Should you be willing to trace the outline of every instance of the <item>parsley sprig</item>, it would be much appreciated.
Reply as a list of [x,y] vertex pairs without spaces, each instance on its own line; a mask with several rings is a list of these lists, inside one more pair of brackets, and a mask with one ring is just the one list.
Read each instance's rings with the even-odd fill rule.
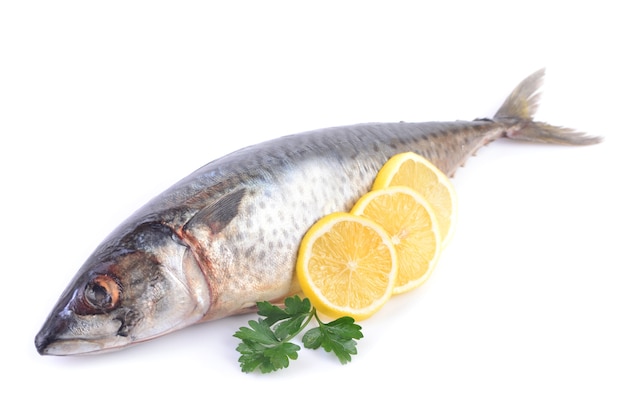
[[302,337],[302,343],[305,348],[314,349],[321,347],[327,352],[333,352],[343,365],[351,361],[351,355],[357,355],[356,340],[362,338],[361,326],[356,324],[353,318],[345,316],[325,324],[319,317],[316,310],[307,298],[302,299],[297,296],[286,298],[284,309],[268,302],[257,302],[258,314],[264,318],[248,321],[249,327],[241,327],[233,336],[242,340],[236,349],[241,355],[239,360],[242,371],[247,373],[254,372],[257,368],[263,373],[269,373],[289,366],[290,360],[297,360],[300,346],[291,342],[294,338],[306,328],[314,318],[319,326],[309,329]]

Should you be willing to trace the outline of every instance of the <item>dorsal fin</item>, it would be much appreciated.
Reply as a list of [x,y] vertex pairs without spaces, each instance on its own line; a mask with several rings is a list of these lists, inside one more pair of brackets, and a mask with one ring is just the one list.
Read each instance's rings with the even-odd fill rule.
[[237,216],[241,202],[247,191],[243,188],[234,191],[223,196],[217,201],[202,209],[185,224],[184,230],[189,230],[201,225],[207,225],[213,234],[218,234]]

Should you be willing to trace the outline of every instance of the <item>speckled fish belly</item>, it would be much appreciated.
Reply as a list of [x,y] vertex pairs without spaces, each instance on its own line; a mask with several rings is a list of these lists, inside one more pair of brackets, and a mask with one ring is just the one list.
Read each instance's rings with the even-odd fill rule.
[[425,156],[449,176],[481,147],[498,138],[577,145],[595,144],[601,139],[532,120],[544,71],[538,71],[527,78],[513,91],[493,118],[470,121],[414,123],[373,123],[323,129],[284,137],[239,150],[212,162],[189,175],[141,208],[107,237],[81,267],[60,298],[35,340],[38,353],[54,355],[86,354],[114,350],[157,337],[192,324],[249,311],[261,300],[278,301],[298,290],[293,278],[299,243],[305,232],[316,220],[329,213],[348,210],[359,197],[368,191],[379,169],[394,154],[411,151]]

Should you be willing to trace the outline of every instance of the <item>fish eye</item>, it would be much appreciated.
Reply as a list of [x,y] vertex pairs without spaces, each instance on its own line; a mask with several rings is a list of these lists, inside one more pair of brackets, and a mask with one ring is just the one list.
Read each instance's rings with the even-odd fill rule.
[[89,281],[85,287],[81,298],[75,308],[76,312],[80,314],[94,314],[108,312],[116,307],[120,298],[120,287],[116,279],[108,275],[101,274],[96,276]]

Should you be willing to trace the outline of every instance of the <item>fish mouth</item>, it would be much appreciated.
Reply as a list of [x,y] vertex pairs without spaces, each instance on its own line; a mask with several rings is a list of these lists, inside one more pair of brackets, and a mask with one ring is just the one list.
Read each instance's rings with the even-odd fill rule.
[[86,355],[108,351],[115,348],[104,348],[101,343],[96,341],[84,340],[58,340],[50,342],[48,341],[41,341],[37,338],[35,343],[38,353],[43,356],[63,356]]
[[108,338],[106,340],[102,339],[68,338],[59,337],[54,328],[44,327],[35,338],[35,346],[38,353],[43,356],[64,356],[85,355],[115,350],[123,348],[128,342],[125,338],[117,336],[112,339]]
[[34,342],[36,349],[40,355],[66,356],[96,353],[120,349],[128,345],[132,340],[128,337],[119,334],[120,322],[110,321],[111,327],[101,329],[104,330],[95,334],[91,337],[87,337],[85,329],[89,326],[85,323],[81,323],[72,312],[67,309],[63,309],[60,313],[51,315],[36,336]]

